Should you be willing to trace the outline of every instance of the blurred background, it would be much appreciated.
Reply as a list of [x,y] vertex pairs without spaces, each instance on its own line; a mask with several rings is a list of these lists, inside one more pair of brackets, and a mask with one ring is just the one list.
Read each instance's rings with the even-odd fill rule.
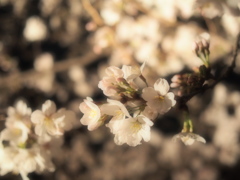
[[[237,35],[240,30],[240,0],[234,0],[139,0],[0,0],[0,126],[3,130],[7,107],[12,106],[19,99],[24,99],[33,110],[40,108],[47,98],[53,100],[59,108],[63,107],[73,110],[77,115],[78,121],[82,115],[78,108],[83,99],[89,96],[98,102],[106,99],[97,87],[99,81],[104,75],[105,68],[111,65],[120,67],[124,65],[140,65],[146,61],[147,63],[144,74],[149,83],[153,84],[159,77],[165,78],[170,82],[173,75],[189,71],[202,64],[192,51],[192,44],[201,33],[208,32],[211,37],[210,51],[212,70],[214,74],[220,74],[231,62],[231,58]],[[32,172],[29,176],[31,180],[45,179],[70,180],[196,180],[240,180],[240,158],[240,91],[240,66],[238,57],[237,66],[231,74],[212,89],[191,99],[188,104],[195,131],[206,139],[207,143],[203,144],[197,142],[188,147],[181,142],[177,143],[171,141],[172,136],[180,132],[182,127],[181,113],[175,108],[156,120],[153,128],[150,142],[134,147],[130,147],[126,145],[119,146],[115,144],[109,129],[104,126],[90,133],[79,121],[75,128],[65,134],[63,147],[56,152],[53,159],[56,169],[54,173],[37,174]],[[21,176],[8,174],[0,179],[5,180],[20,180]]]

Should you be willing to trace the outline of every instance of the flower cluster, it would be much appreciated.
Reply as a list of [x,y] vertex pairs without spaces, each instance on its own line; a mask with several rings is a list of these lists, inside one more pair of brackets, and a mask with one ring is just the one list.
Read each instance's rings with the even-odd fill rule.
[[141,144],[142,138],[145,142],[150,140],[150,129],[153,124],[153,120],[157,117],[158,114],[163,114],[167,112],[175,105],[174,94],[169,91],[169,83],[164,79],[160,78],[154,83],[153,87],[149,87],[147,82],[142,73],[145,63],[140,68],[135,66],[128,66],[124,65],[121,69],[112,65],[106,69],[106,76],[99,82],[98,86],[108,98],[106,103],[97,104],[88,96],[80,105],[80,111],[84,114],[80,121],[83,125],[87,125],[90,131],[94,130],[106,122],[106,127],[109,127],[111,131],[115,136],[114,140],[116,144],[120,145],[125,143],[131,146],[135,146]]
[[21,175],[24,180],[28,180],[27,174],[35,171],[39,173],[43,172],[45,170],[52,171],[54,170],[54,166],[51,160],[52,156],[51,155],[53,148],[59,148],[57,147],[52,147],[54,141],[61,141],[61,136],[65,130],[70,130],[74,120],[75,120],[75,116],[73,112],[63,109],[56,111],[56,106],[54,102],[47,100],[42,106],[42,110],[37,110],[32,112],[31,108],[27,107],[26,103],[21,100],[17,102],[15,107],[9,107],[7,113],[8,116],[5,123],[6,127],[0,134],[0,175],[5,175],[6,173],[13,172]]

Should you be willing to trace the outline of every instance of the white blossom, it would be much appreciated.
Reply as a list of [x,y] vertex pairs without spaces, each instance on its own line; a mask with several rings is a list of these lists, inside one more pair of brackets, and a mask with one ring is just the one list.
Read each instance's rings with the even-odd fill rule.
[[131,146],[136,146],[140,144],[141,144],[142,139],[147,142],[148,141],[150,140],[150,126],[154,125],[153,124],[153,122],[146,117],[142,115],[141,115],[134,118],[129,118],[121,120],[111,121],[113,123],[110,123],[107,125],[111,130],[112,133],[116,135],[115,136],[114,140],[117,145],[121,145],[124,143],[125,143]]
[[118,126],[117,124],[122,122],[126,117],[130,118],[131,117],[129,113],[124,104],[123,105],[120,101],[108,99],[108,104],[105,104],[101,106],[102,113],[108,115],[112,116],[112,118],[106,126],[111,127],[112,127],[112,131],[115,131],[115,128],[118,128]]
[[158,112],[154,109],[148,106],[146,106],[144,110],[141,114],[152,120],[156,119],[158,115]]
[[47,133],[53,136],[56,135],[62,135],[64,130],[70,129],[69,128],[69,123],[72,124],[73,114],[69,111],[63,110],[63,109],[57,112],[55,103],[52,101],[48,100],[42,105],[42,109],[41,111],[39,110],[34,111],[31,116],[31,120],[35,125],[35,133],[40,136],[41,136],[46,133]]
[[184,144],[187,145],[191,145],[196,141],[203,142],[201,143],[206,143],[206,140],[202,137],[196,134],[188,132],[182,132],[178,134],[173,137],[173,140],[175,143],[177,139],[181,139]]
[[111,66],[107,68],[105,72],[106,72],[107,76],[103,77],[103,79],[99,82],[98,86],[103,92],[106,96],[117,96],[117,92],[118,82],[119,84],[118,80],[119,78],[123,78],[123,74],[122,70],[117,67],[113,66]]
[[50,171],[54,170],[53,164],[51,162],[50,156],[47,157],[45,152],[41,152],[41,148],[37,145],[32,148],[28,149],[27,149],[12,147],[13,146],[6,147],[0,146],[0,159],[1,157],[0,166],[0,175],[4,175],[9,172],[19,173],[21,176],[23,180],[28,180],[30,179],[26,176],[30,173],[35,171],[40,172],[41,172],[46,169],[50,170]]
[[28,134],[30,133],[30,130],[23,122],[19,121],[15,121],[10,124],[11,123],[8,123],[8,127],[1,131],[0,138],[1,140],[10,141],[10,144],[18,146],[25,143],[26,142],[28,138]]
[[85,101],[81,103],[79,107],[80,111],[84,114],[80,121],[83,125],[87,125],[88,126],[88,130],[90,131],[94,130],[99,127],[102,123],[101,118],[101,113],[99,108],[93,101],[90,97],[88,97],[84,100]]
[[0,138],[1,140],[10,141],[10,144],[18,146],[19,145],[25,143],[25,142],[28,138],[28,135],[30,131],[31,125],[30,117],[31,111],[31,109],[27,107],[26,103],[24,101],[20,100],[16,103],[15,107],[9,107],[7,112],[8,116],[5,123],[6,127],[1,133]]
[[105,114],[112,116],[113,116],[112,120],[121,120],[125,118],[127,115],[127,117],[131,117],[129,113],[124,104],[123,104],[119,101],[118,100],[114,100],[108,99],[107,101],[108,103],[101,106],[102,113]]
[[27,125],[29,125],[30,121],[30,116],[32,112],[31,108],[28,107],[26,103],[22,100],[18,100],[15,106],[16,107],[9,107],[7,111],[8,118],[7,116],[6,120],[6,124],[5,124],[8,128],[9,121],[11,125],[11,122],[16,121],[20,121],[24,122]]
[[172,92],[168,92],[169,90],[169,86],[168,82],[164,79],[161,79],[161,78],[157,80],[154,85],[154,88],[150,87],[147,87],[143,89],[142,94],[143,99],[147,101],[147,105],[152,108],[158,111],[158,113],[162,114],[165,113],[172,107],[176,104],[176,101],[174,99],[174,95]]
[[0,160],[1,158],[0,165],[0,175],[4,175],[14,170],[14,161],[13,163],[12,159],[13,154],[14,156],[15,148],[12,147],[8,148],[4,148],[2,144],[2,142],[0,142]]
[[141,66],[140,68],[136,66],[130,66],[124,65],[122,66],[122,70],[124,75],[124,79],[126,79],[128,81],[134,80],[136,78],[140,76],[141,76],[143,70],[145,66],[145,61]]

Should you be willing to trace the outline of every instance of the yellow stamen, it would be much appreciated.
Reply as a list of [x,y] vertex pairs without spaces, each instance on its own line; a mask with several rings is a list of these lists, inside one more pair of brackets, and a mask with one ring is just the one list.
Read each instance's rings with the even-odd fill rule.
[[138,122],[133,122],[131,128],[131,130],[135,133],[139,131],[142,127],[142,124]]
[[155,96],[155,99],[157,99],[161,101],[165,99],[164,96]]
[[93,110],[92,109],[90,113],[89,114],[90,119],[91,118],[95,118],[97,116],[97,112]]

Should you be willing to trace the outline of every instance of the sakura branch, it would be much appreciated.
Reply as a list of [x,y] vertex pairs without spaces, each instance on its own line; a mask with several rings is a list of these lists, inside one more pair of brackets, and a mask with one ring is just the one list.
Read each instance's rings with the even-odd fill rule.
[[84,115],[80,121],[83,125],[87,125],[89,130],[94,130],[100,126],[105,124],[115,136],[114,140],[116,144],[121,145],[125,143],[131,146],[135,146],[141,144],[141,141],[150,141],[150,130],[154,120],[158,114],[164,114],[170,110],[175,105],[174,94],[169,91],[169,85],[167,81],[161,78],[156,81],[153,87],[148,86],[147,82],[142,73],[145,63],[141,67],[123,66],[122,69],[114,66],[108,67],[106,70],[106,76],[99,82],[98,86],[108,98],[107,102],[99,104],[93,102],[93,100],[89,97],[85,99],[83,103],[80,104],[80,110]]
[[[170,87],[168,83],[165,79],[160,78],[154,83],[153,87],[149,86],[146,79],[141,72],[144,70],[145,62],[141,67],[123,66],[122,69],[114,66],[108,67],[106,70],[106,76],[99,82],[98,87],[102,90],[104,95],[108,97],[107,102],[98,104],[88,97],[80,105],[80,111],[84,114],[81,120],[80,120],[82,124],[87,126],[90,131],[97,129],[101,125],[105,124],[115,136],[114,140],[116,144],[121,145],[125,143],[131,146],[135,146],[141,144],[142,141],[150,141],[150,129],[154,121],[158,115],[163,115],[167,112],[177,103],[179,109],[183,111],[184,116],[184,120],[182,132],[174,136],[173,140],[175,141],[179,138],[183,141],[185,145],[192,145],[196,140],[206,144],[205,138],[193,133],[193,124],[189,116],[188,108],[186,103],[194,96],[210,88],[213,88],[215,84],[221,80],[224,76],[217,79],[211,72],[211,66],[209,57],[210,53],[209,47],[210,47],[209,35],[202,34],[194,45],[194,51],[196,55],[204,63],[192,73],[176,75],[172,78],[171,88],[178,88],[178,96],[176,96],[171,92],[169,92]],[[239,46],[239,36],[233,58],[233,62],[226,72],[229,73],[235,67],[235,63]],[[215,80],[214,85],[206,85],[207,80]],[[143,82],[144,86],[140,85],[139,81]]]
[[[208,63],[203,66],[200,66],[195,72],[187,74],[179,75],[175,75],[172,79],[171,87],[174,88],[179,88],[178,95],[179,96],[176,96],[177,103],[180,109],[185,107],[187,102],[195,95],[204,93],[206,90],[214,88],[214,86],[228,76],[234,69],[236,65],[236,62],[237,58],[240,48],[240,33],[239,33],[236,39],[236,43],[234,53],[233,51],[232,61],[231,65],[227,68],[225,70],[220,77],[215,77],[215,75],[211,74],[211,68],[209,64],[209,55],[206,54],[207,51],[210,55],[210,50],[205,48],[209,48],[209,44],[206,44],[206,40],[204,39],[204,43],[200,43],[200,48],[196,42],[194,50],[195,51],[197,56],[204,62],[202,63]],[[205,84],[205,82],[210,79],[215,81],[211,84]],[[205,44],[205,47],[203,47],[203,44]],[[198,51],[200,50],[201,52]]]
[[[193,125],[192,121],[189,117],[189,113],[187,103],[191,98],[198,94],[203,94],[206,90],[214,88],[215,85],[229,75],[234,69],[236,65],[236,61],[237,57],[240,47],[240,34],[239,32],[236,42],[236,46],[233,54],[232,63],[220,77],[215,77],[211,72],[211,68],[209,58],[210,51],[209,50],[209,41],[203,38],[199,41],[194,44],[194,50],[196,54],[202,61],[204,65],[200,66],[195,72],[187,74],[180,75],[176,75],[172,78],[172,82],[171,87],[175,88],[179,88],[178,95],[176,98],[179,109],[183,111],[184,116],[183,118],[184,120],[182,132],[174,136],[173,140],[176,141],[179,137],[183,141],[185,145],[191,145],[196,140],[201,142],[206,143],[205,139],[198,135],[193,133]],[[211,79],[215,81],[213,84],[209,85],[205,82]]]

